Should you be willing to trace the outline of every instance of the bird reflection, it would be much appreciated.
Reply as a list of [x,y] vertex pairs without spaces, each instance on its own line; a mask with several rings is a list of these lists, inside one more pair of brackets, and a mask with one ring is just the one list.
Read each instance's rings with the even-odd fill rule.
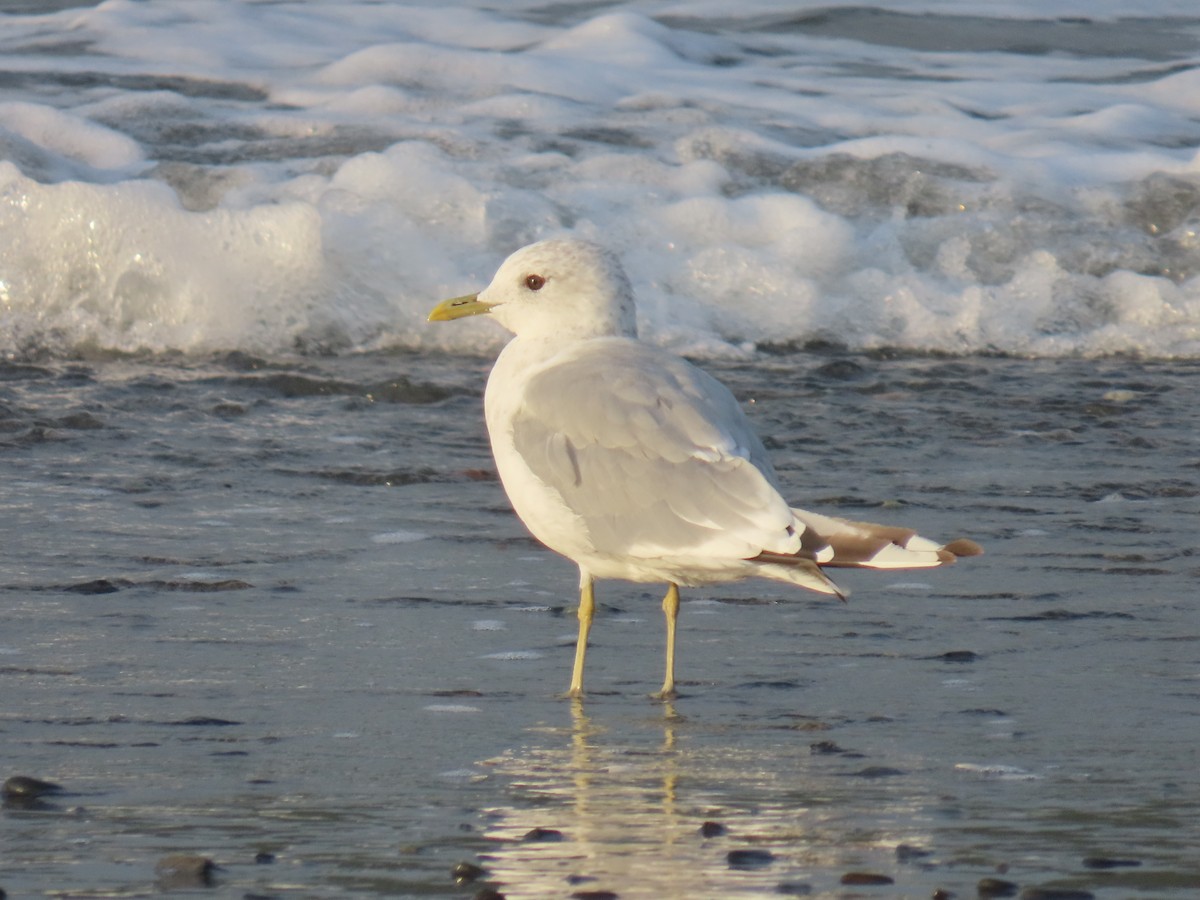
[[649,747],[639,750],[628,747],[616,750],[599,746],[595,741],[606,732],[588,716],[581,698],[571,699],[571,752],[568,772],[574,785],[569,800],[573,803],[573,818],[584,830],[582,837],[604,834],[623,817],[654,820],[653,827],[670,846],[682,827],[677,805],[678,759],[675,749],[677,724],[681,720],[671,700],[663,702],[661,719],[662,738],[656,751]]
[[812,753],[804,733],[750,728],[738,717],[717,724],[711,717],[689,719],[668,702],[634,709],[594,703],[586,711],[579,700],[569,703],[569,719],[559,726],[539,730],[535,744],[487,762],[496,778],[508,781],[503,806],[487,810],[489,850],[480,856],[492,883],[509,898],[559,898],[572,895],[670,898],[762,896],[766,891],[799,894],[837,889],[847,867],[873,863],[895,872],[898,845],[928,846],[932,840],[919,812],[936,794],[923,780],[890,783],[845,777],[863,766]]
[[[682,751],[679,731],[689,724],[670,702],[647,709],[646,719],[631,723],[626,717],[610,728],[585,712],[581,701],[570,702],[570,722],[542,746],[492,760],[496,772],[512,781],[513,804],[490,811],[492,823],[485,834],[496,846],[483,860],[493,879],[508,896],[561,898],[577,891],[610,891],[623,896],[735,896],[742,892],[758,894],[777,883],[779,872],[734,871],[727,866],[726,853],[740,844],[733,838],[706,838],[700,826],[729,812],[717,797],[695,788],[683,793],[680,785],[695,775],[698,784],[737,784],[710,770],[716,761]],[[753,831],[760,841],[782,824],[776,814],[758,815]],[[737,767],[743,754],[732,750],[733,756],[718,763]],[[745,811],[732,813],[744,819]]]

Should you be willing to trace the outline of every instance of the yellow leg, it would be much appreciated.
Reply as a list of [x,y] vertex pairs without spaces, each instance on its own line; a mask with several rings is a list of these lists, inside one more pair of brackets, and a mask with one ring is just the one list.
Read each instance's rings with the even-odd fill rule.
[[675,682],[674,678],[676,627],[680,602],[678,587],[675,583],[670,583],[662,604],[666,622],[666,664],[664,681],[661,691],[652,696],[658,699],[669,700],[676,697]]
[[578,611],[579,627],[575,657],[571,681],[567,696],[580,699],[583,695],[583,675],[588,638],[594,614],[594,597],[593,580],[591,576],[581,571],[580,586],[580,599]]

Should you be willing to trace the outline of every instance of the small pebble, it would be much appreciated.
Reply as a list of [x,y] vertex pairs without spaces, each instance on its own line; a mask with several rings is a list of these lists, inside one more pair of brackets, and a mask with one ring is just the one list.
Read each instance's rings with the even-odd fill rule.
[[619,900],[619,895],[613,891],[598,889],[600,890],[582,890],[574,892],[569,896],[575,900]]
[[933,851],[907,844],[899,844],[895,849],[895,855],[898,861],[903,863],[931,856]]
[[486,887],[481,889],[473,896],[473,900],[506,900],[506,896],[502,893],[495,889],[490,887]]
[[162,886],[176,888],[211,886],[218,866],[210,859],[205,857],[185,854],[174,854],[161,858],[154,868]]
[[956,896],[953,892],[940,888],[934,890],[931,896],[931,900],[952,900]]
[[18,775],[7,779],[0,790],[4,800],[19,803],[32,801],[47,794],[58,793],[62,791],[62,787],[57,784],[28,776]]
[[788,896],[809,896],[812,892],[812,886],[806,883],[796,882],[783,882],[776,886],[775,893]]
[[275,854],[264,851],[259,851],[254,858],[254,863],[262,865],[271,864],[275,862],[276,860]]
[[943,653],[940,657],[944,662],[965,663],[977,661],[978,656],[975,652],[967,650],[956,650]]
[[868,374],[867,369],[860,364],[852,360],[834,360],[816,368],[812,374],[826,378],[838,380],[853,380],[861,378]]
[[894,884],[894,879],[889,876],[875,873],[856,872],[844,873],[840,880],[840,884],[861,886],[874,885],[887,885]]
[[565,839],[563,833],[557,829],[537,827],[528,832],[523,836],[522,840],[528,842],[560,842]]
[[456,864],[452,869],[452,876],[456,884],[464,884],[473,882],[478,880],[486,875],[487,871],[482,867],[470,862],[464,861]]
[[1086,890],[1065,888],[1043,888],[1031,887],[1021,892],[1019,900],[1094,900],[1094,894]]
[[1103,857],[1097,857],[1096,856],[1083,858],[1083,864],[1086,868],[1095,869],[1107,869],[1123,867],[1135,867],[1143,865],[1140,860]]
[[810,744],[810,753],[814,755],[830,755],[841,754],[846,751],[835,742],[831,741],[821,741]]
[[211,413],[216,416],[224,418],[233,418],[242,416],[247,413],[247,408],[242,404],[234,402],[220,402],[212,406]]
[[1019,888],[1017,884],[1006,880],[988,877],[980,880],[977,885],[977,894],[982,897],[1006,897],[1015,896]]
[[739,869],[754,869],[769,866],[775,859],[774,854],[769,851],[760,849],[740,849],[727,852],[727,861],[730,868]]
[[91,581],[64,586],[62,590],[66,592],[77,593],[87,595],[97,595],[117,592],[122,588],[107,579],[96,579]]
[[727,834],[727,828],[720,823],[713,821],[704,821],[699,829],[701,835],[706,838],[718,837]]
[[869,766],[860,770],[849,773],[845,773],[845,777],[854,777],[868,779],[875,779],[891,777],[902,776],[906,774],[903,770],[884,766]]

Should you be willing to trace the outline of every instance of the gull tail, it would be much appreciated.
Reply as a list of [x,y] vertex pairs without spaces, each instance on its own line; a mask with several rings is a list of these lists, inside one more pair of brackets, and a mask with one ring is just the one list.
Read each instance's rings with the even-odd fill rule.
[[788,581],[822,593],[832,594],[844,600],[848,596],[821,570],[827,568],[911,569],[936,567],[954,563],[958,558],[980,555],[983,551],[979,544],[963,537],[942,545],[919,535],[911,529],[829,517],[799,509],[792,509],[803,547],[795,554],[761,553],[752,560],[761,564],[760,574],[766,577]]

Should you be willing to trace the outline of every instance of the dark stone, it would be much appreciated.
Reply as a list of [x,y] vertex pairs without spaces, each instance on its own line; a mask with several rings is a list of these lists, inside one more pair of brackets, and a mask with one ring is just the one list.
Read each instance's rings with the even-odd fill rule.
[[96,579],[91,581],[69,585],[62,588],[65,592],[76,593],[86,595],[96,595],[112,593],[119,591],[120,587],[106,579]]
[[161,858],[154,868],[158,876],[160,885],[165,888],[209,887],[213,885],[218,867],[210,858],[185,854],[174,854]]
[[810,884],[799,882],[784,882],[777,885],[775,889],[775,893],[788,896],[809,896],[812,892],[812,888]]
[[560,842],[565,840],[563,833],[557,829],[536,827],[525,834],[522,838],[523,841],[530,842]]
[[863,365],[848,359],[837,359],[816,368],[812,374],[828,379],[844,381],[857,380],[869,374]]
[[62,789],[59,785],[27,776],[13,776],[4,783],[0,796],[3,808],[23,810],[49,810],[54,808],[53,804],[43,798],[60,793]]
[[889,885],[894,883],[894,879],[889,876],[876,873],[856,872],[844,873],[839,882],[844,885],[867,886]]
[[845,750],[836,743],[832,741],[821,741],[810,744],[810,753],[814,755],[833,755],[845,753]]
[[956,650],[943,653],[939,658],[946,662],[959,663],[965,663],[974,662],[979,659],[978,654],[972,651],[966,650]]
[[1083,889],[1057,888],[1049,887],[1045,888],[1031,887],[1021,892],[1020,900],[1094,900],[1094,894]]
[[185,719],[166,721],[157,724],[173,726],[184,726],[191,727],[200,726],[204,727],[215,726],[221,727],[242,725],[243,722],[206,716],[194,716]]
[[737,869],[755,869],[769,866],[775,859],[774,854],[767,850],[759,849],[740,849],[727,852],[727,861],[730,868]]
[[474,882],[485,876],[487,872],[484,868],[473,863],[464,861],[456,864],[452,869],[452,876],[456,884],[464,884]]
[[78,430],[97,430],[105,427],[104,423],[95,416],[85,411],[71,413],[59,419],[56,424],[59,428]]
[[980,880],[977,885],[977,892],[980,897],[1008,897],[1015,896],[1019,888],[1016,883],[996,878],[988,877]]
[[619,895],[615,892],[607,890],[599,889],[597,890],[582,890],[574,892],[569,896],[575,900],[619,900]]
[[956,896],[953,892],[940,888],[936,888],[931,895],[931,900],[952,900]]
[[727,828],[723,824],[713,821],[704,821],[699,829],[700,834],[705,838],[709,838],[721,836],[727,834]]
[[869,779],[875,779],[889,777],[901,776],[907,774],[902,770],[889,767],[879,766],[870,766],[855,772],[845,773],[845,777],[855,777]]
[[927,857],[932,855],[932,851],[911,845],[905,844],[899,844],[895,849],[895,854],[898,861],[903,863]]
[[1083,859],[1083,863],[1084,867],[1092,869],[1106,869],[1126,867],[1136,867],[1142,865],[1141,860],[1091,856]]
[[276,860],[275,854],[265,851],[261,851],[255,854],[254,860],[255,864],[265,865],[274,863]]
[[506,896],[502,893],[495,889],[490,887],[483,887],[473,896],[473,900],[506,900]]
[[58,784],[27,776],[17,775],[9,778],[5,781],[0,791],[5,801],[14,801],[18,802],[34,800],[48,794],[61,793],[62,787]]

